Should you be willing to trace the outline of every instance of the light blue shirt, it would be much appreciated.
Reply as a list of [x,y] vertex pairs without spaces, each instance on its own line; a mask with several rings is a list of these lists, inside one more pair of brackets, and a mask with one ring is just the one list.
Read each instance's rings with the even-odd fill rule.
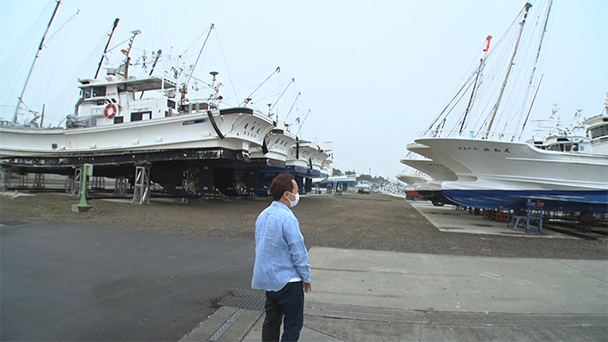
[[299,222],[291,210],[284,204],[278,201],[273,201],[258,217],[256,221],[255,239],[256,243],[252,288],[268,291],[279,291],[289,282],[299,278],[307,283],[311,281],[310,267],[308,263],[308,255],[302,234],[299,228]]

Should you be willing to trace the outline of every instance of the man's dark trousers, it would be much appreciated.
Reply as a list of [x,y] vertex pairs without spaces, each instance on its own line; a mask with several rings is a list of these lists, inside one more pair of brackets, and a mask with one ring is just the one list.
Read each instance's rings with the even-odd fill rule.
[[290,282],[285,287],[278,291],[267,291],[266,296],[265,311],[266,315],[262,331],[262,341],[279,341],[281,323],[284,315],[284,332],[281,341],[298,341],[303,325],[304,315],[304,295],[303,284],[300,280],[299,282]]

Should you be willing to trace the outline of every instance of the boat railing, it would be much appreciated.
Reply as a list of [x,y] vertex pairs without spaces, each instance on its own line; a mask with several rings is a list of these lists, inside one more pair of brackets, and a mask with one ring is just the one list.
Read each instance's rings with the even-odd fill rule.
[[418,138],[439,138],[456,137],[486,140],[509,141],[521,141],[521,134],[500,132],[475,131],[461,132],[457,130],[447,130],[441,129],[439,130],[434,130],[418,131]]

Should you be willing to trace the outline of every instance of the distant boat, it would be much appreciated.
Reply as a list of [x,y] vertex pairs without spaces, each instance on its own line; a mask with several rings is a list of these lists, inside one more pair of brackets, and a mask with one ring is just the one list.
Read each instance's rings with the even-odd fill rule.
[[[448,199],[442,194],[441,187],[441,183],[445,181],[455,180],[458,178],[452,170],[437,162],[431,159],[421,159],[405,158],[400,160],[402,164],[405,164],[430,176],[425,180],[414,181],[411,185],[414,188],[415,192],[423,198],[431,201],[434,205],[439,206],[446,204],[453,204],[453,202]],[[404,179],[409,176],[403,175]]]
[[321,177],[321,172],[323,168],[323,162],[330,156],[323,149],[316,144],[310,141],[302,140],[298,139],[289,151],[286,162],[286,166],[293,169],[297,172],[309,173],[314,177]]

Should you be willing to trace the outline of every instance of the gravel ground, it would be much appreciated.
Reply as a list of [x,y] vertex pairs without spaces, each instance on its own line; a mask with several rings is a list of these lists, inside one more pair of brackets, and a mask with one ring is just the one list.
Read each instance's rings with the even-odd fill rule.
[[[376,194],[368,195],[347,194],[342,196],[316,195],[303,196],[294,211],[300,222],[301,229],[308,247],[316,246],[451,255],[604,260],[608,259],[608,244],[605,238],[600,240],[530,238],[509,236],[485,235],[440,232],[403,199]],[[174,203],[169,200],[153,200],[152,204],[142,206],[96,199],[88,200],[94,209],[84,213],[73,213],[70,205],[79,203],[79,199],[63,194],[40,193],[35,196],[0,196],[0,218],[4,221],[13,220],[31,222],[75,223],[127,229],[250,241],[254,240],[254,223],[258,214],[270,203],[270,199],[195,200],[187,204]]]

